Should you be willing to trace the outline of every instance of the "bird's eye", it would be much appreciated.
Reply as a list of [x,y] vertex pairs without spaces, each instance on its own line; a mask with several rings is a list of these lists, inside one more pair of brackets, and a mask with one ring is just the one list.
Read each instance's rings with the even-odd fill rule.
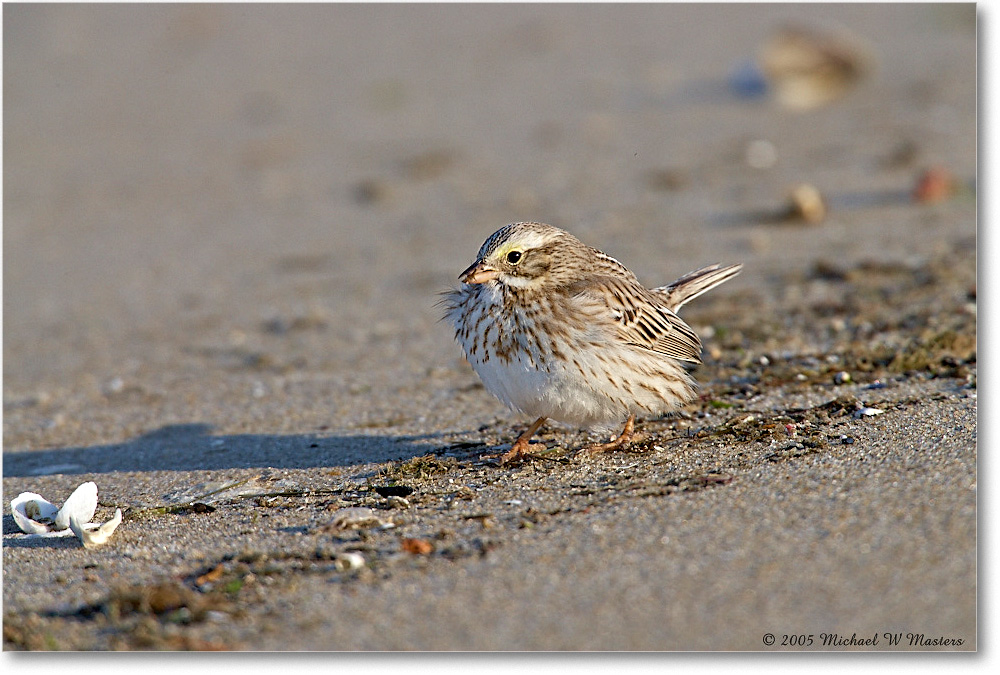
[[519,263],[522,257],[522,252],[514,250],[516,251],[511,251],[507,254],[506,259],[509,264],[515,265]]

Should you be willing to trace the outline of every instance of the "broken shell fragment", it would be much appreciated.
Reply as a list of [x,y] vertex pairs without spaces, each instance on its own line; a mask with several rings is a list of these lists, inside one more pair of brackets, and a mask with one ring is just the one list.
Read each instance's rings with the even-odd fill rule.
[[355,552],[345,552],[337,555],[334,560],[334,565],[338,571],[348,571],[361,568],[365,565],[365,559],[362,554]]
[[88,523],[95,515],[98,499],[98,489],[94,482],[90,481],[82,484],[74,491],[59,510],[55,519],[55,530],[63,530],[70,527],[70,519],[74,517],[81,523]]
[[372,509],[365,507],[349,507],[338,510],[324,529],[333,530],[344,530],[378,528],[385,529],[393,525],[378,517]]
[[96,511],[97,501],[97,485],[93,482],[87,482],[82,484],[72,493],[63,506],[59,508],[36,493],[23,492],[11,501],[11,511],[17,525],[22,531],[31,534],[43,534],[53,532],[66,532],[70,527],[70,518],[75,517],[81,524],[90,521]]
[[58,508],[36,493],[24,492],[11,501],[11,511],[16,523],[21,530],[32,537],[62,537],[74,535],[79,537],[85,548],[92,548],[106,543],[123,519],[121,509],[116,509],[114,519],[101,525],[89,521],[93,518],[97,505],[97,485],[93,482],[84,482],[73,492],[62,507]]
[[118,526],[122,521],[122,513],[120,508],[116,508],[114,517],[109,521],[93,529],[89,529],[84,525],[73,515],[70,519],[70,528],[77,536],[81,541],[84,547],[88,549],[97,547],[106,543],[110,538]]
[[36,493],[25,492],[14,498],[10,504],[12,514],[17,525],[24,532],[32,534],[41,534],[49,532],[59,509]]
[[872,407],[864,406],[860,406],[853,416],[858,418],[862,417],[879,415],[884,413],[884,410]]

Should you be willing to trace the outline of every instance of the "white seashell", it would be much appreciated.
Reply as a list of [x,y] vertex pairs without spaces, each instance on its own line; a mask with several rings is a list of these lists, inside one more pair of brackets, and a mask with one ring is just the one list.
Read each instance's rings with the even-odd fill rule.
[[873,416],[883,414],[885,411],[881,409],[870,407],[865,406],[858,409],[855,413],[855,417],[859,418],[863,416]]
[[87,549],[101,545],[107,541],[121,522],[122,516],[120,509],[116,509],[115,517],[107,523],[100,525],[89,522],[96,511],[98,490],[95,482],[87,482],[82,484],[71,494],[62,507],[58,508],[36,493],[22,493],[11,502],[11,511],[17,525],[24,532],[33,537],[60,537],[77,535]]
[[10,503],[12,514],[18,527],[24,532],[32,534],[42,534],[50,531],[53,522],[58,512],[58,507],[49,502],[39,495],[31,492],[24,492],[15,497]]
[[347,571],[357,569],[365,565],[365,561],[364,556],[356,552],[346,552],[337,555],[334,561],[335,567],[340,571]]
[[56,515],[54,529],[63,530],[70,527],[70,518],[74,517],[81,523],[87,523],[92,519],[97,507],[97,496],[98,490],[96,484],[92,481],[81,484],[70,496]]
[[118,526],[122,521],[122,513],[119,507],[117,508],[113,519],[93,529],[86,529],[75,516],[71,516],[70,521],[70,527],[83,544],[84,548],[94,548],[107,542]]

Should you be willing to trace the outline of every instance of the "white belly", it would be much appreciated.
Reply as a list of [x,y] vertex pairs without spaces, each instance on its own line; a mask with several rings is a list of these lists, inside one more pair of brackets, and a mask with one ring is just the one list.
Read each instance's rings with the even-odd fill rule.
[[[456,338],[462,346],[470,363],[488,390],[507,406],[532,417],[544,417],[568,424],[586,427],[613,427],[630,414],[660,414],[675,409],[692,397],[692,380],[677,361],[651,352],[612,342],[612,337],[602,337],[593,326],[554,340],[546,334],[530,340],[519,329],[527,319],[502,314],[499,298],[487,293],[468,305],[453,308],[448,317],[456,327]],[[476,330],[462,330],[470,326],[486,332],[486,340],[476,334]]]
[[488,390],[507,406],[533,417],[546,417],[560,422],[582,426],[607,425],[616,424],[627,416],[627,408],[591,386],[583,376],[572,376],[561,364],[546,371],[541,369],[529,359],[517,358],[507,362],[497,358],[469,360],[471,364]]

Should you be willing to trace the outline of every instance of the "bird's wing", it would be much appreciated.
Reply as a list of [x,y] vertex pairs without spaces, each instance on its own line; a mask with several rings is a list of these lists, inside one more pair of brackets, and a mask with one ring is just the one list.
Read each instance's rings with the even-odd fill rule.
[[739,274],[742,268],[742,264],[733,264],[725,266],[717,265],[706,266],[687,274],[668,285],[653,289],[652,292],[660,297],[663,304],[676,312],[685,304]]
[[618,338],[630,345],[653,351],[678,360],[700,363],[701,341],[694,331],[670,309],[662,305],[660,299],[639,284],[630,280],[610,277],[593,277],[575,287],[576,297],[591,305],[596,305],[602,316],[610,320]]

